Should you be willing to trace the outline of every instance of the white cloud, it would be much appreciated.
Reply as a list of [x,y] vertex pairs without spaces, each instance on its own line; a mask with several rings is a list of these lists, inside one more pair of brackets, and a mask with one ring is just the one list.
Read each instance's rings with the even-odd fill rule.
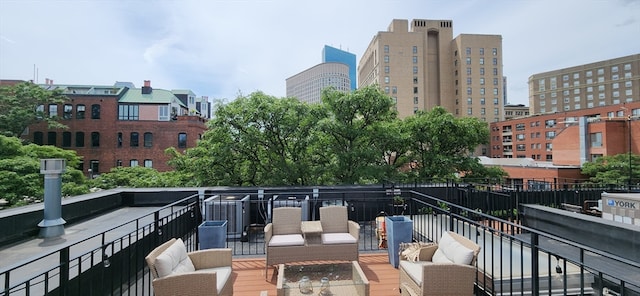
[[620,0],[543,0],[449,1],[441,0],[305,1],[283,0],[261,1],[192,1],[72,1],[0,0],[0,79],[30,79],[34,76],[33,65],[37,66],[40,79],[51,78],[57,83],[82,84],[111,84],[116,81],[130,81],[139,86],[143,80],[152,80],[153,87],[168,89],[191,89],[197,94],[217,98],[233,99],[240,91],[245,94],[258,90],[277,97],[285,96],[285,79],[321,62],[321,49],[325,44],[344,49],[356,54],[358,61],[375,33],[386,30],[392,19],[452,19],[455,34],[497,34],[503,37],[504,74],[508,77],[509,102],[528,104],[528,77],[536,73],[638,53],[640,46],[640,24],[640,5],[638,1]]

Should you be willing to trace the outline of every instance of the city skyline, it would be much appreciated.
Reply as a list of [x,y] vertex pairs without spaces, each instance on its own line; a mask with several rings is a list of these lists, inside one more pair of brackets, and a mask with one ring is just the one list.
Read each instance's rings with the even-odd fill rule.
[[504,74],[507,78],[508,103],[528,105],[528,77],[534,74],[638,53],[640,49],[640,29],[640,0],[491,1],[373,1],[299,3],[294,1],[156,1],[151,5],[144,1],[55,1],[51,2],[0,0],[0,79],[31,79],[43,84],[47,78],[59,84],[111,85],[117,81],[130,81],[140,88],[144,80],[151,80],[152,86],[164,89],[190,89],[198,96],[208,96],[210,100],[232,100],[240,93],[245,95],[258,90],[277,97],[286,96],[285,79],[321,62],[321,48],[326,45],[354,53],[358,62],[376,32],[386,30],[392,19],[448,19],[453,21],[454,37],[460,34],[495,34],[503,37]]

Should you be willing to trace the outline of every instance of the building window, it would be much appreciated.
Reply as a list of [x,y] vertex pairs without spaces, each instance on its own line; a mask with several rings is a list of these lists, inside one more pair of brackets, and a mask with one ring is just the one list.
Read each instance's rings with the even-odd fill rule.
[[89,168],[90,178],[92,178],[95,176],[93,175],[98,175],[100,171],[99,168],[99,161],[97,160],[92,160],[91,159]]
[[122,160],[118,159],[117,161],[116,159],[116,167],[122,167]]
[[412,49],[413,54],[417,54],[418,52],[418,47],[417,46],[413,46]]
[[85,117],[85,105],[83,104],[78,104],[76,107],[76,119],[84,119]]
[[413,56],[412,59],[413,63],[416,64],[418,63],[418,57],[417,56]]
[[118,106],[118,120],[130,120],[132,121],[139,120],[139,106],[137,105],[129,105],[123,104]]
[[397,94],[397,87],[396,86],[392,86],[392,94]]
[[470,97],[468,98],[467,99],[467,103],[468,105],[472,105],[472,98]]
[[473,113],[472,108],[470,107],[467,108],[467,113],[468,115],[472,115]]
[[546,151],[552,151],[552,143],[546,143]]
[[467,95],[472,95],[472,88],[471,87],[467,87]]
[[153,161],[150,159],[145,159],[144,162],[144,167],[151,168],[153,167]]
[[91,119],[100,119],[100,105],[98,104],[93,104],[91,107]]
[[420,102],[419,101],[418,97],[414,97],[414,105],[416,105]]
[[493,85],[498,85],[498,78],[493,78]]
[[480,74],[481,75],[485,75],[485,70],[482,66],[479,70]]
[[49,104],[49,117],[56,117],[58,114],[58,106],[55,104]]
[[84,132],[76,132],[75,137],[75,146],[78,147],[83,147],[85,146],[84,141]]
[[498,65],[497,58],[493,58],[492,61],[492,65],[497,66]]
[[472,78],[471,77],[467,77],[466,81],[467,83],[467,85],[471,85],[472,83]]
[[139,136],[138,132],[131,132],[130,135],[130,146],[133,147],[138,147],[139,145]]
[[466,58],[466,63],[467,65],[471,65],[471,58],[469,57]]
[[485,98],[484,97],[480,99],[480,103],[481,105],[485,105]]
[[384,68],[384,72],[387,74],[390,73],[390,67],[389,66],[385,66]]
[[492,48],[492,55],[495,55],[493,56],[497,55],[497,48]]
[[63,132],[62,145],[62,147],[71,147],[71,132]]
[[388,84],[390,81],[390,80],[389,76],[385,76],[384,79],[384,83]]
[[55,132],[48,132],[47,135],[48,136],[47,140],[47,144],[55,146],[57,143],[57,133]]
[[136,159],[131,159],[130,162],[130,167],[137,167],[138,165],[138,160]]
[[73,106],[70,104],[65,104],[63,107],[63,118],[66,119],[72,119],[72,114]]
[[479,79],[480,85],[484,85],[485,83],[485,79],[483,78],[481,78]]
[[556,120],[555,119],[551,119],[549,120],[545,120],[545,125],[547,128],[551,128],[555,126],[556,122]]
[[389,56],[387,55],[384,56],[384,61],[385,63],[389,63]]
[[416,94],[418,93],[418,87],[413,87],[413,93]]
[[418,74],[418,67],[417,66],[413,66],[413,74]]
[[602,147],[602,133],[592,133],[588,135],[591,140],[591,147]]
[[418,77],[413,76],[415,77],[413,77],[413,82],[414,84],[418,84]]
[[386,94],[389,94],[390,93],[390,89],[389,86],[385,86],[384,89]]
[[469,47],[467,47],[465,53],[466,51],[466,55],[470,55],[471,53],[471,48]]
[[36,131],[35,133],[34,131],[33,143],[39,145],[43,145],[43,133],[38,131]]
[[389,53],[389,45],[384,45],[384,53]]
[[484,48],[479,48],[479,53],[480,55],[484,55]]
[[554,139],[556,134],[555,135],[555,131],[547,131],[546,134],[546,139],[549,140]]
[[179,133],[178,138],[178,148],[186,148],[187,146],[187,134],[185,133]]
[[170,120],[169,107],[168,105],[162,105],[164,106],[159,106],[158,109],[159,113],[158,114],[158,120],[161,121],[168,121]]
[[37,119],[43,119],[45,110],[44,109],[44,105],[37,105],[35,111],[36,111],[36,115]]
[[500,104],[499,103],[499,102],[498,98],[494,98],[493,100],[493,104],[496,105]]
[[485,88],[480,88],[480,95],[485,95]]
[[91,147],[99,147],[100,145],[100,136],[99,132],[92,132],[91,135]]
[[484,58],[480,58],[479,60],[479,64],[482,65],[484,65]]
[[121,148],[122,147],[123,139],[123,134],[122,132],[118,132],[117,135],[117,148]]
[[493,75],[496,76],[498,75],[498,69],[497,68],[493,68]]
[[152,147],[153,141],[153,134],[150,132],[145,132],[144,135],[144,147]]

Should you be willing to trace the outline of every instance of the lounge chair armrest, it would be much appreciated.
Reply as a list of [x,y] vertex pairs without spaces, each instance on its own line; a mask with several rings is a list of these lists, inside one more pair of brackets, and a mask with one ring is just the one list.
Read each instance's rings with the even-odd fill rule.
[[429,245],[421,248],[420,251],[418,258],[419,261],[432,261],[432,258],[435,252],[438,248],[438,244],[432,244],[434,245]]
[[232,250],[229,248],[221,248],[219,249],[209,249],[196,251],[188,253],[188,255],[192,262],[196,270],[218,267],[232,266]]
[[270,240],[273,234],[273,227],[272,223],[268,223],[264,228],[265,243],[268,243]]
[[348,229],[350,234],[357,240],[359,239],[360,225],[356,222],[349,220],[348,223]]
[[217,290],[216,286],[217,280],[217,273],[212,271],[213,272],[204,272],[186,273],[174,275],[170,275],[165,277],[153,280],[154,293],[156,296],[175,295],[184,295],[186,290],[191,295],[217,295]]

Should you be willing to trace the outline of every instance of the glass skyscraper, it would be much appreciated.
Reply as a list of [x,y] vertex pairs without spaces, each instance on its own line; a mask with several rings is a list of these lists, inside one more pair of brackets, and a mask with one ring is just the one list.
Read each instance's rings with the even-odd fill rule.
[[357,85],[356,74],[356,55],[327,45],[325,45],[322,52],[322,63],[329,63],[333,62],[342,63],[348,65],[349,69],[349,78],[351,83],[350,86],[351,90],[355,90]]

